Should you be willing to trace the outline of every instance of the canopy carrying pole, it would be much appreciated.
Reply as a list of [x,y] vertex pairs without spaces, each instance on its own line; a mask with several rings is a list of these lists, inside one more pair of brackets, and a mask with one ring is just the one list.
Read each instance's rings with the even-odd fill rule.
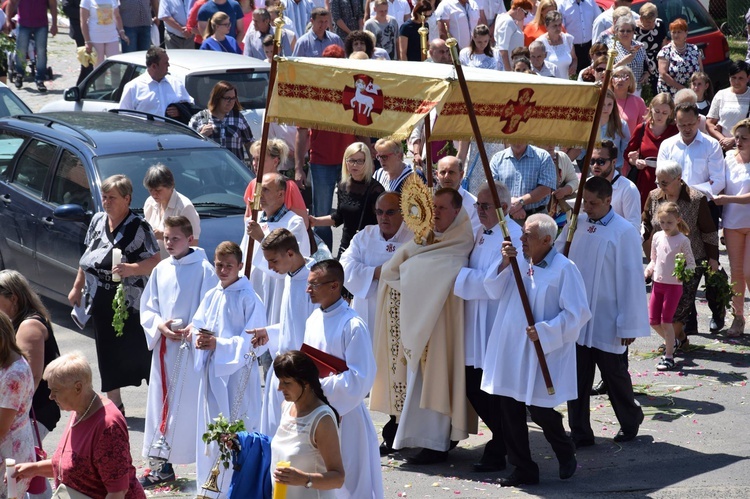
[[[424,119],[424,134],[425,138],[424,143],[425,152],[424,159],[424,172],[426,179],[428,188],[433,189],[433,170],[431,152],[429,144],[431,132],[430,113],[428,112]],[[425,25],[426,18],[422,13],[421,18],[422,25],[418,30],[420,38],[421,56],[423,62],[427,59],[428,53],[429,41],[428,43],[429,29]]]
[[[260,154],[257,167],[255,190],[253,195],[251,220],[257,221],[260,208],[260,198],[268,138],[270,124],[266,118],[268,115],[273,89],[275,83],[277,63],[276,58],[279,54],[283,35],[284,18],[284,7],[282,2],[279,7],[278,17],[274,21],[275,26],[273,52],[271,57],[267,98],[265,109],[260,148]],[[248,237],[248,247],[245,256],[244,268],[246,277],[250,277],[253,252],[255,240],[251,237]]]
[[[493,179],[486,151],[464,74],[459,61],[456,39],[451,37],[446,42],[450,50],[453,64],[455,69],[474,136],[485,174],[488,182],[492,183]],[[535,322],[529,300],[525,290],[518,263],[515,257],[510,259],[510,263],[525,313],[528,325],[533,326]],[[553,395],[555,391],[541,343],[537,340],[533,342],[547,390],[549,395]],[[511,241],[509,229],[504,215],[496,189],[489,189],[492,196],[499,222],[505,241]]]

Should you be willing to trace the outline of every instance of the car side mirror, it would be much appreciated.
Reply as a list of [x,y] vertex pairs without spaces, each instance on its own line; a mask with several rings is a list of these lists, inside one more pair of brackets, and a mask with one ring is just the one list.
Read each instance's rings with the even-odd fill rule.
[[79,87],[75,86],[69,88],[65,90],[64,95],[64,100],[67,101],[74,101],[76,102],[80,100],[80,91]]
[[89,222],[89,216],[82,206],[77,204],[62,204],[53,211],[54,218],[59,220],[73,222]]

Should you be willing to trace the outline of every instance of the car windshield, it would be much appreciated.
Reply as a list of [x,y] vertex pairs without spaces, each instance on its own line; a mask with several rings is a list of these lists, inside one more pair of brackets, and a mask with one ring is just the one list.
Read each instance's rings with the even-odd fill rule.
[[32,112],[11,90],[6,87],[0,87],[0,117],[3,117],[20,114],[27,114]]
[[206,216],[244,213],[245,203],[243,198],[245,190],[252,177],[250,171],[229,150],[218,148],[206,148],[140,152],[98,157],[95,161],[101,180],[115,174],[125,174],[131,179],[134,189],[131,205],[134,210],[140,211],[149,195],[142,182],[146,172],[150,166],[161,163],[171,170],[175,178],[175,189],[190,199],[200,214]]
[[[698,4],[698,0],[662,0],[653,2],[658,7],[659,17],[668,25],[678,18],[685,19],[688,25],[688,33],[692,36],[696,36],[717,30],[717,28],[715,24],[704,9]],[[635,12],[644,5],[640,3],[632,7]]]
[[188,75],[185,84],[189,94],[194,97],[196,106],[201,109],[207,108],[209,97],[214,86],[220,81],[227,81],[237,88],[241,106],[245,109],[265,109],[269,73],[265,71],[258,72],[245,70],[233,71],[200,75]]

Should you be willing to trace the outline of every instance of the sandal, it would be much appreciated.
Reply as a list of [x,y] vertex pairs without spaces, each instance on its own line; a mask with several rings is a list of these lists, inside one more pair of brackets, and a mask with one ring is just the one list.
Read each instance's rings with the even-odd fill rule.
[[664,354],[666,350],[666,346],[665,343],[662,343],[657,349],[657,351],[658,353],[663,355]]
[[732,323],[730,327],[726,332],[726,336],[729,338],[736,338],[742,336],[744,333],[745,320],[743,315],[734,315]]
[[671,358],[663,357],[661,361],[657,364],[656,369],[659,371],[669,371],[673,370],[676,366],[676,365],[673,358]]

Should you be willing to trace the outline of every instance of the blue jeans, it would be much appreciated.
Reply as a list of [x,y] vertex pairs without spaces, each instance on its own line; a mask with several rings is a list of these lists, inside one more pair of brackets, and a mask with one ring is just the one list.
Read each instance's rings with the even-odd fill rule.
[[121,40],[121,48],[123,53],[148,50],[151,46],[151,26],[139,26],[137,27],[124,27],[125,34],[131,43],[127,44]]
[[47,49],[48,27],[44,26],[35,28],[20,26],[19,24],[16,45],[17,50],[16,59],[16,70],[19,74],[23,75],[25,71],[27,52],[30,38],[32,33],[34,34],[36,57],[36,70],[35,81],[42,82],[46,79],[47,65]]
[[[331,214],[333,194],[336,185],[340,180],[341,169],[340,165],[324,165],[311,163],[310,168],[313,199],[313,216],[325,216]],[[319,237],[325,242],[332,251],[333,245],[333,239],[331,227],[315,227],[314,230]]]

